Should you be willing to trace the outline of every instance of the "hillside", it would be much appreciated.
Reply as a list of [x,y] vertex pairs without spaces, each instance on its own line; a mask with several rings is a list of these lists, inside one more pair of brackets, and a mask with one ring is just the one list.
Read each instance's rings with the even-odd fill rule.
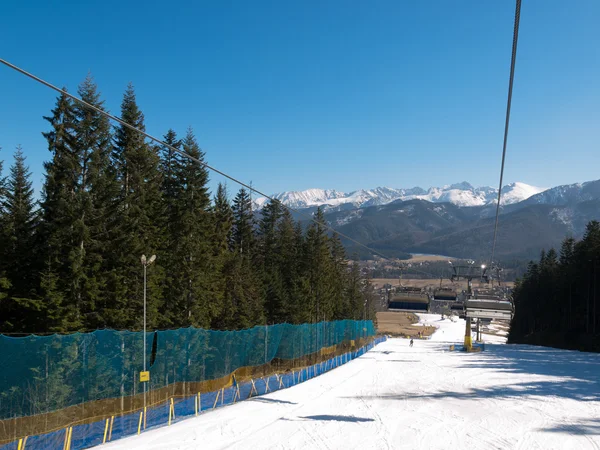
[[[493,234],[494,216],[488,213],[485,207],[462,208],[449,203],[432,203],[421,200],[395,201],[387,205],[329,213],[324,216],[330,225],[346,235],[386,255],[403,258],[410,252],[448,255],[456,257],[480,258],[489,255]],[[523,202],[504,208],[499,223],[497,254],[499,258],[536,258],[542,248],[558,247],[567,234],[580,238],[587,222],[600,218],[600,198],[571,205],[523,204]],[[363,257],[367,252],[346,241],[349,252],[357,251]]]

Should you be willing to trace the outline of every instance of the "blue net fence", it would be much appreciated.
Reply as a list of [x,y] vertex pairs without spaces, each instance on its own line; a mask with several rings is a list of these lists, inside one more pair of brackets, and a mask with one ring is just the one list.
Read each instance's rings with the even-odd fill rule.
[[299,325],[282,324],[237,331],[215,331],[190,328],[146,333],[146,356],[150,380],[144,383],[139,380],[143,366],[143,332],[100,330],[91,333],[13,338],[0,335],[0,356],[4,369],[0,373],[0,449],[83,449],[146,429],[252,396],[287,387],[318,375],[358,356],[376,342],[373,321],[341,321]]

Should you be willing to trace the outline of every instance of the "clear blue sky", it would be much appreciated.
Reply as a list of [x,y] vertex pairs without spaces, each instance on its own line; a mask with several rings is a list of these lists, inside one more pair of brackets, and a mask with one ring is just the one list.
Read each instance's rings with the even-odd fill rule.
[[[117,114],[126,83],[133,81],[149,132],[161,136],[171,127],[182,133],[192,125],[211,164],[268,192],[323,187],[347,191],[378,186],[403,187],[441,185],[466,180],[476,185],[496,185],[498,181],[512,39],[514,1],[444,0],[357,2],[348,0],[178,2],[71,1],[54,2],[5,0],[0,7],[0,56],[72,92],[90,70],[94,76],[110,111]],[[600,0],[523,0],[510,136],[504,180],[544,186],[600,179]],[[53,107],[56,94],[3,66],[0,70],[0,144],[6,167],[16,144],[23,145],[38,189],[43,178],[42,162],[50,156],[41,132],[49,128],[43,118]],[[221,180],[213,174],[211,184]]]

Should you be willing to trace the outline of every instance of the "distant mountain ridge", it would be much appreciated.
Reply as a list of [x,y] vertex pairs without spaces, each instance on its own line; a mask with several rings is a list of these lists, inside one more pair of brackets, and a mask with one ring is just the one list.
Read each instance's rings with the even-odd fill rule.
[[[304,216],[297,216],[301,220],[306,220],[306,215],[314,212],[318,206],[324,206],[326,222],[345,235],[383,254],[394,257],[405,257],[409,253],[422,253],[441,254],[456,257],[489,258],[496,208],[497,190],[489,187],[476,188],[464,182],[438,188],[431,188],[426,191],[422,188],[402,189],[381,188],[355,191],[349,194],[338,191],[314,190],[276,194],[278,199],[292,207],[304,210]],[[600,180],[543,189],[520,183],[514,183],[503,188],[496,257],[510,260],[536,258],[542,249],[557,248],[566,236],[581,237],[589,220],[600,220]],[[362,257],[369,257],[369,251],[342,238],[349,253],[358,253]]]
[[600,198],[600,180],[586,182],[567,185],[561,185],[544,191],[535,195],[531,196],[527,199],[526,204],[549,204],[558,206],[565,205],[571,205],[582,202]]
[[[297,209],[311,208],[321,206],[326,210],[338,210],[383,205],[399,200],[405,201],[415,199],[438,203],[448,202],[460,207],[473,206],[483,206],[497,203],[498,189],[490,187],[474,187],[466,181],[441,187],[432,187],[426,190],[420,187],[405,189],[400,189],[385,187],[379,187],[372,189],[362,189],[348,193],[335,190],[313,189],[302,191],[292,191],[274,194],[273,197],[290,207]],[[501,204],[506,205],[520,202],[547,190],[520,182],[516,182],[503,187]],[[255,200],[255,208],[260,210],[267,200],[263,197]]]

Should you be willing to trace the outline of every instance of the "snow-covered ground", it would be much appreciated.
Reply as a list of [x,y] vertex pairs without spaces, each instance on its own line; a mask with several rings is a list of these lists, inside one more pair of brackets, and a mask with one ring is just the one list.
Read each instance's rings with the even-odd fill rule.
[[[463,342],[464,321],[440,320],[440,315],[421,315],[421,321],[439,328],[430,340],[415,340],[413,349],[405,339],[390,339],[359,358],[339,368],[294,387],[205,413],[200,416],[101,446],[106,449],[258,449],[575,449],[600,449],[600,355],[530,346],[488,344],[484,352],[468,354],[448,351],[449,344]],[[504,340],[503,336],[490,336],[495,341]]]

